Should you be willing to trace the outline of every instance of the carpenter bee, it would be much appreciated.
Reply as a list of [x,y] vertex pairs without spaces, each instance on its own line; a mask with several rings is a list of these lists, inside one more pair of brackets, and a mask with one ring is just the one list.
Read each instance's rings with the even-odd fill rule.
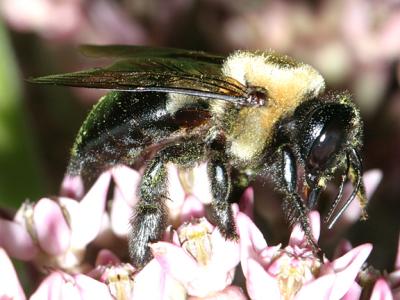
[[[362,122],[359,112],[348,93],[324,92],[325,84],[323,77],[312,67],[286,56],[270,51],[236,51],[226,57],[193,51],[137,46],[83,46],[82,51],[89,56],[112,58],[115,62],[110,66],[71,73],[41,77],[31,80],[36,83],[51,84],[111,90],[94,106],[80,129],[72,149],[68,173],[81,175],[86,179],[94,178],[107,169],[118,164],[132,165],[145,156],[146,166],[138,193],[140,199],[135,209],[129,241],[130,256],[134,265],[141,269],[151,258],[149,243],[160,240],[168,222],[165,201],[168,197],[166,163],[173,163],[184,169],[193,168],[197,163],[207,162],[207,171],[213,201],[210,207],[210,219],[227,239],[235,239],[237,236],[230,203],[233,189],[246,187],[256,175],[269,176],[283,196],[283,209],[289,223],[299,222],[315,254],[322,255],[312,236],[306,212],[315,207],[320,194],[334,178],[340,178],[339,191],[332,203],[325,220],[330,228],[357,195],[364,211],[365,206],[365,193],[362,181],[362,165],[359,152],[362,146]],[[352,194],[342,201],[344,184],[347,180],[353,184]]]

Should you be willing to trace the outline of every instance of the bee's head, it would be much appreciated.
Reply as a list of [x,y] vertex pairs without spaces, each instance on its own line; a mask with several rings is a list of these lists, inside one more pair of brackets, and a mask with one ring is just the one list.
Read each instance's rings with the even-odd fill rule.
[[[331,96],[333,97],[327,101],[315,101],[312,105],[307,105],[307,109],[300,109],[298,113],[301,116],[298,128],[297,142],[299,146],[299,153],[304,165],[305,178],[307,185],[311,190],[310,194],[309,205],[313,207],[321,190],[325,188],[328,180],[332,178],[334,174],[341,172],[342,178],[342,183],[339,194],[332,207],[327,218],[330,218],[336,206],[340,200],[344,182],[348,179],[354,184],[354,191],[352,197],[345,204],[346,207],[353,199],[357,193],[361,194],[363,188],[361,178],[361,162],[358,153],[362,144],[361,140],[362,134],[362,123],[357,109],[351,101],[349,95],[345,94]],[[330,226],[336,221],[336,216],[335,219]]]
[[299,138],[300,152],[303,160],[308,183],[315,184],[320,177],[328,175],[336,170],[339,166],[347,161],[346,157],[348,156],[351,149],[359,150],[361,133],[361,126],[357,111],[354,106],[346,103],[334,102],[328,102],[314,108],[304,117],[298,138]]

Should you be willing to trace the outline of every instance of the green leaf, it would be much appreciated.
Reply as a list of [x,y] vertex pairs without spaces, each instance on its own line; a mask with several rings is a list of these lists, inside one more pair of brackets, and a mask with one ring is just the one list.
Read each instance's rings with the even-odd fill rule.
[[22,100],[21,85],[22,80],[18,72],[16,62],[11,48],[9,39],[4,24],[0,21],[0,204],[16,207],[27,198],[35,200],[43,193],[43,177],[40,171],[38,157],[34,149],[32,133],[28,130],[26,114]]

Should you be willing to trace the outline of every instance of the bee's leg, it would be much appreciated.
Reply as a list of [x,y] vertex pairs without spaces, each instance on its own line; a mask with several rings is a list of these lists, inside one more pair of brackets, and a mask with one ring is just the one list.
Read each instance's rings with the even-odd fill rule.
[[224,237],[228,239],[236,239],[237,237],[236,229],[233,214],[229,200],[232,188],[231,178],[226,165],[221,158],[211,158],[208,162],[207,166],[209,179],[211,186],[211,191],[213,199],[211,206],[211,215],[209,216],[212,222],[217,226]]
[[140,268],[144,266],[152,257],[150,252],[149,243],[160,240],[167,225],[167,215],[164,200],[167,196],[167,172],[163,156],[157,156],[150,162],[145,171],[142,180],[139,192],[140,202],[136,205],[134,215],[131,221],[132,229],[129,236],[129,249],[131,261],[135,267]]
[[129,245],[130,255],[132,262],[135,267],[141,268],[152,258],[149,243],[161,240],[166,227],[167,227],[168,215],[164,200],[168,199],[167,174],[166,163],[171,162],[183,167],[188,167],[193,166],[193,163],[202,159],[204,148],[201,144],[196,141],[188,140],[176,145],[172,145],[161,150],[151,161],[148,165],[144,173],[139,191],[139,202],[136,206],[134,215],[131,222],[132,230],[129,237]]
[[290,224],[292,225],[298,221],[309,243],[313,249],[313,252],[319,256],[319,258],[322,258],[322,253],[313,236],[311,230],[307,214],[308,214],[308,209],[303,201],[297,192],[297,174],[296,161],[294,156],[291,150],[285,147],[282,151],[281,172],[283,180],[283,188],[286,195],[286,198],[283,205],[283,209],[286,216]]

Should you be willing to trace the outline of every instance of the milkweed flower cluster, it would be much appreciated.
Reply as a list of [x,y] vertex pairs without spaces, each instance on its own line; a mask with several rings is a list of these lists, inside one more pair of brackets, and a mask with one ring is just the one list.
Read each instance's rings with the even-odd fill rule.
[[[398,296],[400,255],[394,272],[384,276],[372,276],[370,269],[365,267],[365,262],[372,249],[372,244],[363,244],[353,249],[345,243],[334,259],[321,261],[315,256],[299,226],[294,226],[288,245],[269,245],[252,218],[253,191],[249,187],[244,193],[239,204],[232,204],[239,239],[231,241],[224,239],[217,228],[207,220],[206,207],[210,200],[207,191],[207,182],[201,178],[206,169],[202,165],[193,173],[198,180],[192,181],[187,174],[181,174],[173,167],[169,168],[170,193],[168,203],[171,225],[166,229],[163,239],[150,245],[154,258],[141,270],[135,269],[129,262],[127,251],[127,238],[132,209],[137,201],[136,189],[141,177],[137,171],[121,166],[103,173],[85,194],[80,177],[66,177],[62,185],[60,196],[41,199],[35,203],[24,203],[13,218],[0,218],[0,299],[27,299],[10,258],[23,261],[36,269],[38,283],[28,299],[245,299],[358,299],[367,280],[372,291],[371,300]],[[314,237],[318,240],[320,228],[319,214],[314,211],[309,216]],[[366,172],[365,179],[367,186],[376,186],[380,179],[378,171]],[[244,276],[236,276],[240,268]],[[111,188],[114,193],[109,197]]]

